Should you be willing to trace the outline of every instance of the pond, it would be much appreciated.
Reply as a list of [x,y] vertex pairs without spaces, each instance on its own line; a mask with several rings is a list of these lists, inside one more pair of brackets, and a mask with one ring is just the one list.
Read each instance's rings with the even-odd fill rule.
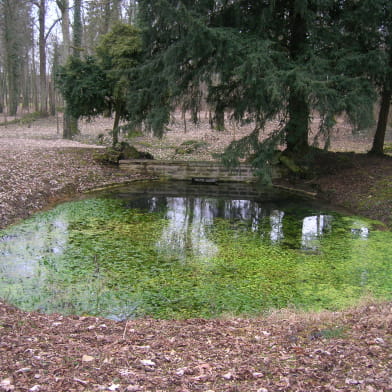
[[98,315],[118,320],[137,317],[178,318],[232,315],[256,315],[270,309],[288,307],[306,309],[340,309],[354,304],[365,296],[376,298],[392,298],[392,232],[374,230],[372,222],[333,211],[327,207],[293,195],[242,184],[202,185],[160,182],[135,184],[59,205],[50,211],[42,212],[23,222],[0,231],[0,298],[23,309],[67,314]]

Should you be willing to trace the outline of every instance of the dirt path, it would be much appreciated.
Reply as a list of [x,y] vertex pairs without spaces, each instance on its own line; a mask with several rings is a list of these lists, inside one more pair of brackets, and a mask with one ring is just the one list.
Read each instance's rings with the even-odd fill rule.
[[[303,314],[292,311],[277,312],[267,317],[240,319],[168,321],[144,319],[118,323],[98,318],[84,317],[69,317],[22,312],[0,301],[0,391],[62,392],[85,391],[171,391],[176,392],[199,391],[207,392],[342,391],[385,392],[392,390],[392,303],[368,304],[349,311]],[[62,141],[54,121],[40,120],[30,127],[15,125],[0,128],[0,228],[65,196],[107,184],[135,180],[116,169],[100,166],[92,157],[99,149],[98,136],[111,126],[107,120],[85,125],[79,142]],[[392,209],[392,159],[343,156],[338,166],[332,159],[318,162],[321,177],[296,185],[317,188],[332,201],[389,223]],[[157,158],[209,159],[211,151],[218,151],[234,137],[239,137],[239,131],[233,129],[218,137],[207,129],[182,131],[180,124],[175,125],[162,141],[140,136],[134,140],[138,147],[151,151]],[[177,156],[174,149],[182,140],[203,139],[208,145],[190,157]],[[352,148],[355,140],[337,140],[336,145]],[[366,151],[368,144],[362,142],[355,148]]]

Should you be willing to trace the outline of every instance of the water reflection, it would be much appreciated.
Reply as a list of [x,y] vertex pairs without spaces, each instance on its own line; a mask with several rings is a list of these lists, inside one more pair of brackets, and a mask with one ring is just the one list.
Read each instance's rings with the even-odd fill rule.
[[[161,237],[157,244],[157,248],[161,253],[171,257],[185,259],[188,255],[196,257],[208,258],[214,256],[218,250],[217,246],[208,238],[206,233],[207,227],[213,224],[214,217],[217,212],[216,203],[206,200],[198,198],[194,199],[176,198],[166,198],[167,208],[166,217],[168,220],[168,225],[163,229]],[[156,201],[150,206],[150,211],[154,212],[155,208],[151,208],[153,204],[154,206],[160,205]]]
[[276,210],[272,210],[270,216],[270,222],[271,228],[270,235],[270,239],[272,243],[277,243],[281,241],[284,237],[283,230],[283,221],[284,215],[285,215],[283,211]]
[[323,300],[328,305],[345,298],[341,291],[348,297],[358,287],[379,286],[376,277],[390,277],[389,241],[385,241],[385,250],[379,252],[378,265],[373,252],[369,258],[368,244],[375,243],[375,233],[370,236],[366,223],[359,219],[345,218],[317,207],[282,199],[263,198],[257,195],[249,199],[241,194],[224,198],[194,194],[190,196],[134,193],[129,192],[118,197],[101,197],[65,204],[0,233],[0,298],[26,308],[50,312],[55,311],[83,314],[98,314],[118,319],[150,315],[173,317],[184,310],[186,316],[215,315],[221,311],[237,313],[255,311],[261,307],[277,307]]
[[301,248],[307,250],[315,250],[319,249],[320,245],[320,240],[323,235],[328,232],[331,232],[332,222],[333,217],[329,215],[324,215],[320,214],[320,215],[306,217],[303,219],[302,230],[301,244]]
[[0,270],[2,279],[33,278],[39,276],[43,279],[41,265],[48,262],[48,256],[51,254],[58,254],[62,253],[67,243],[68,233],[68,224],[66,216],[60,215],[48,222],[35,225],[35,227],[21,233],[0,238]]
[[[161,253],[178,258],[184,258],[188,256],[205,258],[214,256],[219,249],[214,243],[214,239],[209,236],[209,230],[214,224],[215,219],[222,218],[237,225],[236,230],[248,230],[259,235],[261,239],[268,240],[273,244],[283,244],[287,238],[287,244],[306,251],[317,251],[321,246],[321,240],[323,236],[331,233],[334,216],[321,213],[303,217],[299,211],[295,211],[295,219],[298,223],[288,228],[289,222],[285,222],[285,217],[291,215],[286,211],[277,209],[275,205],[268,203],[264,204],[251,200],[227,200],[197,197],[152,197],[130,201],[127,207],[144,209],[150,212],[159,212],[164,211],[168,223],[163,231],[157,247]],[[366,226],[356,229],[351,229],[354,234],[365,238],[368,232]],[[295,237],[300,239],[296,246]],[[293,226],[298,228],[297,233]]]

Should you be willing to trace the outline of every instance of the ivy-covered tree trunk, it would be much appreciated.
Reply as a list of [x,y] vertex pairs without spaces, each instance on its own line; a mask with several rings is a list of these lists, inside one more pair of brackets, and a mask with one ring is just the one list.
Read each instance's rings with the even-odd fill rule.
[[68,112],[67,107],[64,113],[63,124],[63,138],[69,140],[73,139],[73,137],[79,133],[78,125],[78,121],[77,120],[72,114]]
[[74,14],[73,37],[73,56],[79,58],[80,58],[82,49],[82,41],[83,29],[81,16],[82,4],[82,0],[75,0],[74,3]]
[[[73,56],[77,58],[81,58],[82,44],[82,22],[81,18],[82,0],[75,0],[74,5],[74,16],[73,39]],[[74,117],[69,111],[66,106],[64,114],[63,131],[63,139],[72,139],[76,135],[80,133],[78,126],[78,118]]]

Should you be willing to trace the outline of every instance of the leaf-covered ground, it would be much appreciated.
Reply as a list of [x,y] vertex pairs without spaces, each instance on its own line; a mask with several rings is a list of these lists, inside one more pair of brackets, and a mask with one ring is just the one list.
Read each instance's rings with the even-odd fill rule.
[[21,312],[0,302],[0,390],[11,391],[174,391],[242,391],[360,391],[379,392],[392,390],[391,368],[392,358],[392,304],[370,305],[337,314],[296,315],[292,312],[281,312],[266,318],[214,320],[195,319],[182,321],[140,320],[119,323],[92,317],[67,317]]
[[[144,319],[118,323],[98,318],[84,317],[70,317],[22,312],[0,301],[0,391],[216,391],[260,391],[358,391],[377,392],[392,391],[392,303],[368,304],[339,313],[303,314],[287,310],[263,317],[248,319],[191,320],[173,321]],[[105,133],[110,124],[103,120],[83,125],[80,142],[62,141],[54,119],[36,121],[31,126],[15,124],[0,127],[0,227],[5,226],[67,196],[93,188],[134,179],[112,167],[103,167],[94,161],[93,156],[100,148],[89,143],[98,141],[98,136]],[[329,156],[318,163],[317,171],[322,176],[294,185],[315,188],[331,200],[350,209],[390,223],[392,207],[392,159],[342,154],[339,161]],[[211,133],[207,126],[196,129],[189,125],[185,134],[181,123],[177,121],[163,141],[140,136],[133,141],[159,158],[190,159],[210,159],[210,151],[220,151],[224,145],[248,130],[231,128],[223,134]],[[357,139],[341,131],[332,141],[334,151],[367,151],[370,139]],[[205,147],[189,156],[179,155],[175,148],[182,142],[196,139],[206,141]]]

